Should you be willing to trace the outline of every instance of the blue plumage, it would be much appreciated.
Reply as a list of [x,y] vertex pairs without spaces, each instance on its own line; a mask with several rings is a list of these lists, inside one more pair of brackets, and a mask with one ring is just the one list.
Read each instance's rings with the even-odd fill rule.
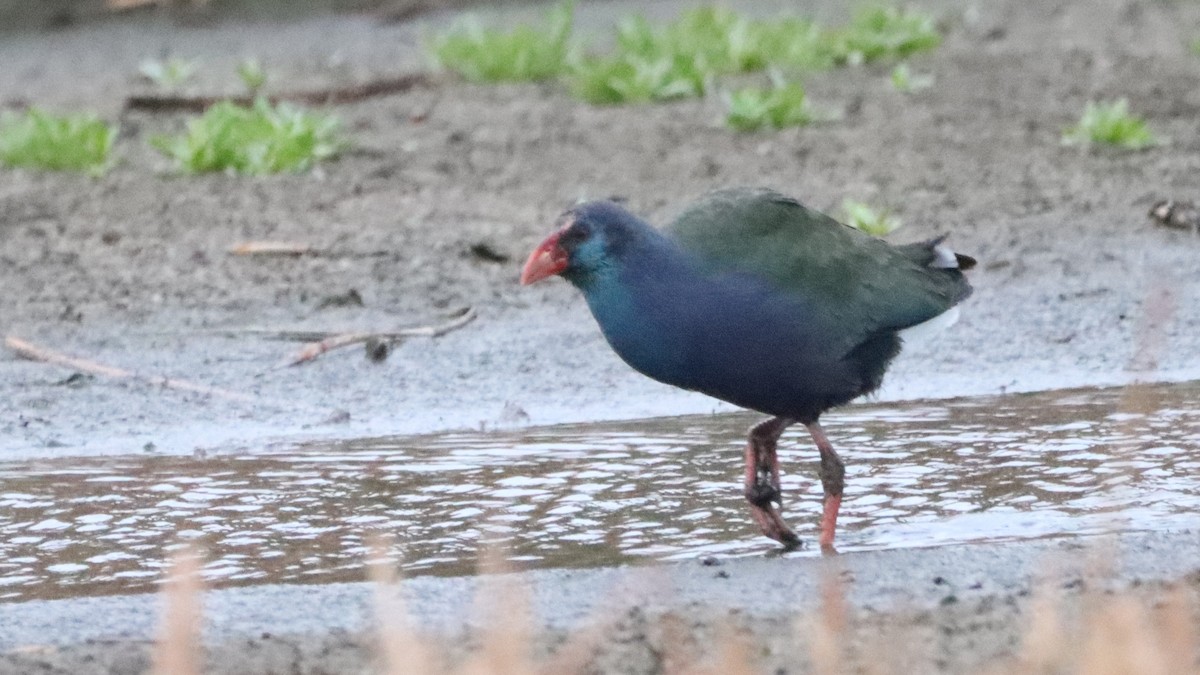
[[[872,390],[879,382],[860,361],[830,349],[838,342],[827,335],[831,327],[820,323],[809,299],[777,287],[749,272],[709,272],[702,262],[637,217],[608,202],[586,204],[572,211],[576,228],[586,225],[590,235],[574,249],[570,266],[561,275],[580,289],[609,344],[631,367],[656,380],[709,395],[752,410],[801,421],[812,421],[824,410]],[[876,361],[886,362],[898,350],[898,340],[893,335],[883,337]]]
[[941,314],[969,295],[971,289],[961,273],[975,261],[945,249],[942,239],[896,247],[845,226],[792,200],[767,190],[734,189],[712,193],[686,211],[665,231],[659,231],[612,201],[589,202],[563,215],[560,228],[531,255],[521,276],[524,284],[558,273],[579,288],[609,344],[634,369],[661,382],[697,391],[774,417],[752,430],[747,451],[746,496],[764,533],[791,547],[799,542],[771,504],[779,499],[779,470],[774,446],[787,425],[798,421],[808,427],[821,452],[826,501],[821,544],[830,547],[842,490],[842,464],[817,422],[823,412],[878,388],[888,364],[901,348],[900,331]]

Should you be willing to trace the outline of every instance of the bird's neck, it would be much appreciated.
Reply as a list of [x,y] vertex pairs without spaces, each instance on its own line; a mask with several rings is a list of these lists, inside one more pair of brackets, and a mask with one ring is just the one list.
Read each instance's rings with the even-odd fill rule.
[[678,345],[669,336],[675,332],[670,324],[677,319],[677,313],[666,309],[669,304],[678,301],[680,287],[688,286],[697,279],[697,272],[692,260],[664,239],[649,246],[641,246],[615,263],[593,270],[586,276],[571,280],[582,292],[607,341],[624,360],[636,369],[657,379],[662,379],[659,370],[678,360]]

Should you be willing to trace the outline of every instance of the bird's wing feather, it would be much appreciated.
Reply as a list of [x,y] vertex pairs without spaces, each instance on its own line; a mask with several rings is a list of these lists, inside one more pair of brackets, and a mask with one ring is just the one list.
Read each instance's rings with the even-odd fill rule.
[[811,318],[852,349],[871,336],[916,325],[941,314],[968,295],[971,289],[957,268],[946,268],[945,258],[974,262],[941,248],[941,239],[895,247],[771,190],[738,188],[711,192],[683,212],[667,229],[670,236],[714,272],[731,272],[757,275],[784,291],[804,296],[816,314]]

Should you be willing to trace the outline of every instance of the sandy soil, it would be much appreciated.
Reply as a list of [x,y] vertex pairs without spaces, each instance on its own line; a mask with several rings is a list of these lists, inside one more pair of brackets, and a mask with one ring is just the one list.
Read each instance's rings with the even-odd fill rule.
[[[631,373],[607,351],[580,302],[564,283],[523,289],[514,282],[521,257],[547,231],[555,214],[578,198],[618,195],[659,223],[707,188],[740,184],[766,184],[831,210],[846,196],[894,208],[907,224],[892,238],[905,242],[952,230],[954,247],[980,258],[976,289],[957,328],[931,344],[910,348],[893,369],[882,398],[954,395],[1124,381],[1132,363],[1142,378],[1173,379],[1200,375],[1200,239],[1152,225],[1145,212],[1159,198],[1200,199],[1200,60],[1185,48],[1200,20],[1195,3],[1066,1],[1033,4],[1009,0],[973,5],[929,3],[948,27],[945,46],[911,64],[936,76],[935,88],[910,97],[893,92],[884,67],[834,71],[807,80],[814,103],[844,114],[839,121],[779,133],[739,135],[722,128],[719,99],[649,107],[595,108],[570,100],[555,86],[472,86],[451,81],[338,109],[356,149],[311,174],[257,179],[171,176],[144,143],[149,135],[182,127],[185,116],[121,113],[140,59],[168,52],[204,60],[194,91],[236,91],[233,65],[247,53],[261,57],[279,88],[307,88],[424,68],[418,24],[380,24],[360,16],[319,17],[286,24],[221,24],[199,28],[148,20],[6,36],[0,45],[0,107],[32,102],[56,109],[91,108],[121,122],[121,165],[101,180],[10,170],[0,176],[0,333],[142,372],[181,377],[257,395],[257,404],[234,403],[105,379],[67,379],[72,372],[0,354],[0,457],[125,452],[240,451],[298,439],[709,411],[715,403],[658,386]],[[428,323],[469,304],[480,313],[473,325],[436,340],[409,340],[380,365],[352,350],[294,370],[273,367],[295,346],[246,334],[245,329],[383,328]],[[1089,100],[1126,97],[1167,143],[1139,154],[1062,148],[1058,136]],[[247,238],[309,242],[320,254],[293,259],[234,258],[226,248]],[[613,2],[580,7],[583,29],[596,30],[635,5]],[[323,308],[326,300],[354,289],[363,307]],[[498,254],[499,263],[471,253],[482,243]],[[826,17],[842,11],[830,0],[815,9]],[[669,16],[675,4],[648,4],[649,11]]]

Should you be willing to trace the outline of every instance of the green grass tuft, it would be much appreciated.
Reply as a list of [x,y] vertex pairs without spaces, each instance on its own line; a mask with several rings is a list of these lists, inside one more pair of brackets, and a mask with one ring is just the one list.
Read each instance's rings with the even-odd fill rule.
[[1089,102],[1077,124],[1065,130],[1062,138],[1063,144],[1089,146],[1095,144],[1107,145],[1132,150],[1144,149],[1157,144],[1157,140],[1143,119],[1129,113],[1127,99],[1121,99],[1114,102]]
[[906,11],[894,6],[878,5],[858,11],[849,25],[835,32],[838,44],[837,59],[839,63],[868,63],[886,59],[904,58],[913,54],[934,49],[942,42],[933,16],[914,11]]
[[834,44],[826,31],[813,22],[795,17],[782,17],[771,20],[754,20],[743,17],[728,9],[708,6],[686,11],[674,22],[655,30],[642,16],[626,19],[618,28],[618,44],[622,51],[651,58],[669,55],[679,55],[695,61],[712,73],[755,72],[774,66],[790,66],[808,68],[822,68],[834,65]]
[[431,41],[430,50],[439,63],[472,81],[539,80],[561,77],[575,96],[597,105],[658,101],[706,95],[719,75],[767,70],[809,71],[888,58],[899,58],[939,45],[941,37],[931,16],[880,5],[858,13],[847,27],[832,29],[800,17],[782,16],[765,20],[748,18],[726,7],[703,6],[684,11],[672,22],[656,26],[641,15],[626,16],[617,24],[614,49],[606,55],[585,55],[571,40],[573,3],[558,5],[547,17],[544,26],[521,25],[507,32],[486,28],[471,18]]
[[265,86],[267,79],[267,75],[260,62],[252,57],[239,62],[236,71],[239,78],[251,95],[255,95]]
[[117,129],[91,114],[56,116],[34,108],[22,113],[6,113],[0,117],[0,163],[8,166],[34,168],[62,171],[81,171],[94,175],[101,175],[112,166],[111,152]]
[[762,48],[765,54],[764,60],[771,66],[803,71],[824,70],[836,66],[841,59],[839,52],[839,44],[835,32],[812,21],[795,17],[786,17],[770,22],[764,22],[761,40]]
[[337,117],[310,112],[281,103],[275,106],[260,97],[250,108],[224,101],[212,107],[202,117],[189,121],[187,133],[174,137],[161,136],[151,139],[152,145],[174,160],[179,170],[191,173],[222,171],[251,175],[305,171],[319,161],[335,156],[346,145],[338,133],[339,122]]
[[508,32],[485,27],[474,17],[468,17],[446,32],[432,40],[430,51],[439,64],[471,81],[482,82],[515,81],[538,81],[553,78],[566,71],[574,50],[571,41],[574,7],[573,3],[568,2],[559,5],[549,12],[543,26],[520,25]]
[[568,85],[575,96],[592,104],[605,105],[635,102],[660,101],[703,96],[709,87],[709,73],[696,62],[680,55],[651,58],[629,53],[606,57],[587,57],[577,63],[568,79]]
[[186,83],[198,71],[198,62],[191,60],[187,60],[175,57],[164,60],[147,59],[141,62],[138,69],[142,76],[164,89],[174,89]]
[[893,88],[897,91],[903,93],[911,93],[933,87],[934,80],[933,75],[913,73],[907,63],[902,62],[896,65],[891,72],[890,78]]
[[1200,56],[1200,36],[1192,40],[1189,45],[1190,50],[1194,55]]
[[888,210],[879,211],[864,203],[848,199],[843,199],[842,208],[846,224],[873,236],[882,237],[902,227],[902,221]]
[[767,21],[747,19],[728,9],[708,6],[685,11],[676,21],[657,27],[641,16],[627,17],[618,24],[615,52],[610,56],[585,58],[577,61],[568,77],[568,84],[577,97],[598,104],[654,101],[703,96],[708,92],[715,77],[722,74],[760,71],[772,66],[796,70],[811,70],[832,67],[836,62],[836,43],[825,30],[811,21],[790,17]]
[[772,89],[747,88],[732,92],[727,99],[727,111],[726,122],[730,127],[743,132],[758,130],[767,127],[777,129],[808,124],[813,121],[814,117],[808,103],[804,88],[797,83],[776,82]]
[[693,9],[685,12],[674,22],[656,29],[644,17],[638,16],[623,20],[618,28],[618,43],[622,52],[637,55],[646,59],[668,59],[675,58],[694,62],[698,68],[711,72],[731,72],[755,70],[765,66],[760,43],[760,27],[730,10],[711,6]]

